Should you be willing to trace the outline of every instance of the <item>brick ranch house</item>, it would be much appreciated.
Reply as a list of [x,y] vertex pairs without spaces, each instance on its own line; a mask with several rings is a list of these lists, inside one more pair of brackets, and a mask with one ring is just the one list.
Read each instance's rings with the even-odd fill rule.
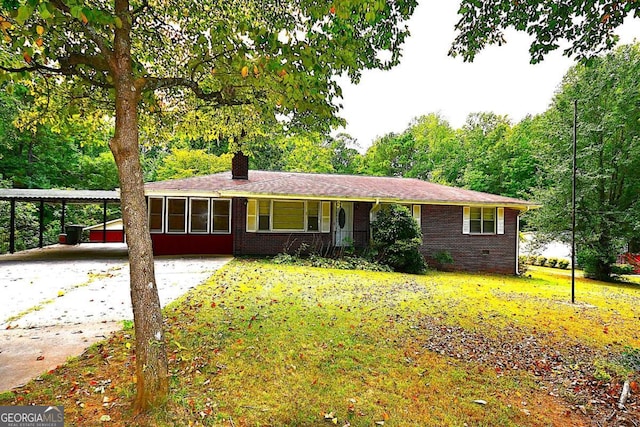
[[248,169],[248,158],[243,155],[235,155],[231,171],[204,176],[147,183],[145,189],[148,205],[149,224],[155,255],[189,254],[273,255],[286,251],[294,251],[303,243],[315,248],[366,247],[370,240],[370,222],[382,204],[396,203],[408,206],[423,233],[421,251],[431,266],[435,264],[434,255],[446,250],[454,260],[451,269],[516,274],[518,261],[519,214],[538,206],[527,201],[441,185],[415,179],[384,177],[261,171]]

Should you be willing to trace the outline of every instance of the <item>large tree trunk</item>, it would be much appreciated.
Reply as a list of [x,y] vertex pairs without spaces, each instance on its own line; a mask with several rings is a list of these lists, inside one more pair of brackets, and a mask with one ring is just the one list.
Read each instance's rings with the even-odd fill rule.
[[122,212],[129,253],[131,298],[134,318],[136,345],[136,379],[137,393],[133,409],[138,413],[165,402],[168,392],[168,371],[161,309],[155,279],[152,247],[147,220],[147,210],[144,193],[143,177],[139,154],[138,114],[137,110],[141,89],[135,85],[131,65],[130,20],[128,16],[128,0],[116,0],[116,11],[124,23],[123,28],[116,31],[115,44],[115,64],[116,110],[115,133],[110,146],[118,168],[120,183]]

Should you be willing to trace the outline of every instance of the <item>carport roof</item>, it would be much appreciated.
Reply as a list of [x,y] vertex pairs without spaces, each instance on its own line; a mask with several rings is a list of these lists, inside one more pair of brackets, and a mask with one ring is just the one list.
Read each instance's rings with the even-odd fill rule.
[[88,203],[110,201],[116,203],[120,203],[120,192],[116,190],[112,191],[104,190],[71,190],[49,189],[0,189],[0,200],[8,201],[12,200],[24,202],[75,203]]

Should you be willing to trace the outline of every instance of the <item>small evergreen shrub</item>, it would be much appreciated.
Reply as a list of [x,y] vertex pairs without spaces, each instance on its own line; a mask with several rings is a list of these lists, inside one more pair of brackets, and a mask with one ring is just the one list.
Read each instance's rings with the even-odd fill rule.
[[406,207],[394,204],[392,205],[384,205],[377,213],[377,217],[372,223],[372,240],[373,248],[378,251],[378,261],[391,266],[395,271],[416,274],[424,273],[428,268],[420,249],[422,236],[419,226]]
[[433,254],[433,258],[438,264],[443,265],[449,265],[454,263],[454,260],[450,252],[446,251],[439,251]]
[[538,256],[536,260],[536,265],[544,267],[545,265],[546,267],[547,260],[548,259],[544,256]]
[[549,258],[547,261],[547,266],[552,268],[556,268],[557,264],[559,260],[556,258]]
[[559,259],[557,263],[557,267],[561,269],[567,269],[569,265],[569,261],[564,259]]
[[634,272],[634,267],[628,264],[614,264],[612,267],[612,274],[619,275],[626,275],[633,274]]

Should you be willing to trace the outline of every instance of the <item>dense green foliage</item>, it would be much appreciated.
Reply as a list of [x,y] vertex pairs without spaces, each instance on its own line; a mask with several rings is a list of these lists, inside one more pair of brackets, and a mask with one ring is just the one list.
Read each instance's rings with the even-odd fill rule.
[[544,144],[539,148],[542,167],[541,178],[547,185],[540,188],[537,195],[546,208],[537,211],[532,223],[539,232],[544,232],[549,238],[570,237],[563,231],[570,230],[571,219],[572,129],[575,99],[578,105],[577,170],[577,221],[578,261],[588,276],[605,279],[611,275],[611,268],[624,244],[640,234],[640,96],[637,77],[640,73],[640,48],[636,45],[622,47],[612,53],[597,59],[589,66],[578,65],[569,71],[551,107],[544,116]]
[[460,18],[456,28],[459,32],[449,53],[454,55],[461,54],[465,60],[473,60],[476,54],[488,45],[506,43],[504,29],[511,29],[524,32],[531,36],[530,55],[533,63],[543,60],[546,54],[563,46],[565,55],[581,59],[590,58],[595,54],[612,49],[618,39],[614,32],[628,17],[638,18],[640,14],[640,4],[636,1],[611,1],[589,0],[569,2],[523,1],[501,0],[463,0],[458,11]]
[[[455,129],[439,114],[429,114],[415,118],[403,132],[381,136],[361,155],[356,141],[347,135],[326,136],[316,131],[287,135],[275,128],[247,146],[254,169],[412,177],[501,195],[537,200],[545,207],[524,218],[527,227],[538,230],[542,239],[566,238],[570,225],[570,164],[574,98],[579,100],[579,173],[578,220],[579,262],[591,276],[602,278],[609,276],[617,253],[640,233],[638,198],[640,192],[638,132],[639,104],[636,77],[638,73],[638,46],[627,46],[585,65],[578,65],[569,71],[549,110],[540,116],[526,118],[515,124],[507,117],[489,113],[472,113],[461,128]],[[21,116],[34,101],[31,90],[23,86],[15,86],[14,92],[0,92],[0,174],[6,179],[5,186],[44,188],[114,188],[117,184],[115,166],[106,145],[111,131],[109,123],[88,123],[83,127],[75,121],[62,132],[46,122],[27,126]],[[162,141],[141,146],[147,180],[171,179],[229,170],[231,140],[220,133],[217,138],[196,136],[182,124],[171,132],[161,128]],[[18,206],[18,248],[34,246],[34,238],[25,230],[37,228],[37,206]],[[46,241],[54,242],[58,231],[57,207],[46,206]],[[78,222],[89,223],[102,219],[100,210],[87,207],[82,211],[95,213],[95,217],[78,213]],[[0,214],[5,223],[8,207],[3,203]],[[0,250],[8,246],[2,236]]]
[[453,129],[446,120],[435,114],[419,117],[412,122],[407,130],[400,134],[389,134],[377,139],[365,154],[362,163],[362,171],[373,175],[413,177],[465,188],[513,197],[528,198],[536,181],[538,166],[535,143],[537,136],[538,118],[527,118],[513,126],[508,118],[490,113],[477,113],[469,116],[462,129]]
[[420,251],[422,240],[422,234],[418,225],[407,208],[399,205],[385,205],[376,212],[376,219],[371,223],[373,248],[378,252],[378,258],[380,262],[390,266],[396,271],[400,272],[417,274],[425,272],[427,268],[424,258]]

